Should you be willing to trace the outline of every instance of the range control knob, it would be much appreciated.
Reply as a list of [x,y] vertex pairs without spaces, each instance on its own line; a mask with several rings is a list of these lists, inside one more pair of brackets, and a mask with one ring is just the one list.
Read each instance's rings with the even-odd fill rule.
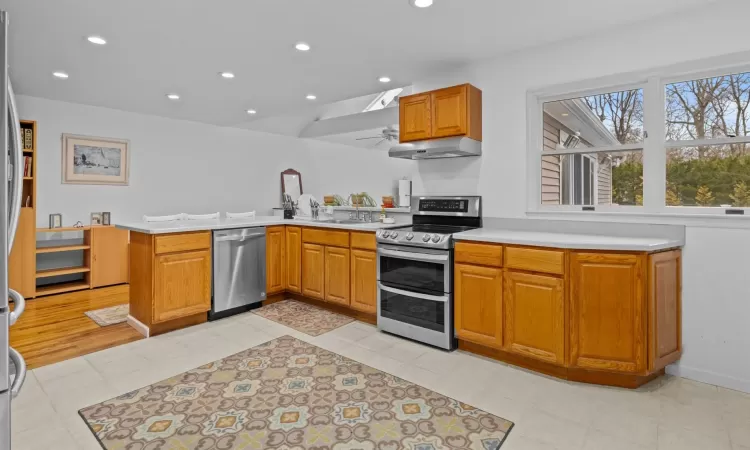
[[384,238],[388,238],[390,234],[391,233],[387,230],[384,230],[382,233],[382,237]]
[[425,234],[422,238],[423,242],[429,242],[431,237],[431,235],[429,234]]
[[376,237],[381,237],[383,233],[383,230],[377,230],[376,235]]
[[398,232],[394,232],[396,231],[392,232],[390,236],[392,240],[393,239],[396,239],[398,236],[399,235]]
[[410,241],[414,238],[414,234],[410,232],[405,236],[406,240]]
[[438,235],[434,235],[432,238],[432,242],[435,243],[439,243],[441,241],[442,237],[443,236]]

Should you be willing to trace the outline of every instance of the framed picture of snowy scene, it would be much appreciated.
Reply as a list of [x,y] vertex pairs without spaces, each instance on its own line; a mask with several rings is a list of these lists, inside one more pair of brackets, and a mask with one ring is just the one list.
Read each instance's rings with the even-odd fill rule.
[[69,184],[129,185],[129,140],[62,134],[62,183]]

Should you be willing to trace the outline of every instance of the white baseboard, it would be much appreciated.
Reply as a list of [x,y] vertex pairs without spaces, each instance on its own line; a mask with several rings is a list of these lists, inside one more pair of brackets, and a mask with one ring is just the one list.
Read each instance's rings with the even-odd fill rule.
[[700,369],[692,368],[677,364],[667,366],[666,371],[668,374],[726,388],[743,392],[750,393],[750,380],[745,380],[732,377]]
[[145,337],[148,338],[150,334],[150,329],[144,324],[135,318],[131,315],[127,315],[127,323],[137,331]]

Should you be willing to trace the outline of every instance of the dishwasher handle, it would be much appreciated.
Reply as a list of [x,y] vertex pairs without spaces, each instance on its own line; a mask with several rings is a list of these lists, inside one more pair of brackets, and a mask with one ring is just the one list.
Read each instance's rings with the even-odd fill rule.
[[215,242],[219,242],[236,241],[242,242],[248,240],[261,237],[265,237],[267,235],[264,233],[253,233],[255,234],[243,235],[218,237],[214,239]]

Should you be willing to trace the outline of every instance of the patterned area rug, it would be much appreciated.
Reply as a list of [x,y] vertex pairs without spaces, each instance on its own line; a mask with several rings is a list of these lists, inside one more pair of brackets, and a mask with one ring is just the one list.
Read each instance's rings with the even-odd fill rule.
[[287,326],[301,332],[311,336],[317,336],[333,330],[354,321],[352,318],[304,303],[293,300],[284,300],[260,308],[252,311],[252,312],[265,318]]
[[452,450],[457,449],[498,450],[513,426],[511,422],[352,360],[288,336],[284,336],[218,361],[79,411],[103,447],[108,450],[204,449],[349,450]]
[[86,315],[100,326],[103,327],[125,322],[129,313],[129,304],[124,304],[92,311],[85,312]]

